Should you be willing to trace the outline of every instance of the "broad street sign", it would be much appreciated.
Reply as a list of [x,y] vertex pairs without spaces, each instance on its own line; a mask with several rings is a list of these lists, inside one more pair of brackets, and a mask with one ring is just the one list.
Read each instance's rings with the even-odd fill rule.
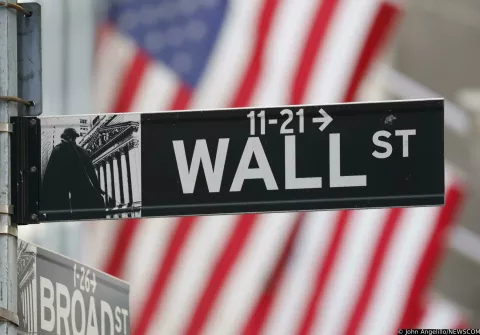
[[34,149],[28,149],[28,160],[24,168],[34,165],[41,167],[36,173],[24,173],[37,188],[29,186],[29,209],[38,205],[37,217],[40,222],[86,219],[196,215],[260,212],[273,212],[406,206],[441,205],[444,201],[444,111],[442,99],[425,100],[229,109],[30,118],[29,126],[21,126]]
[[129,284],[70,259],[19,239],[17,258],[19,334],[36,334],[40,335],[55,334],[87,334],[110,335],[126,335],[130,333],[129,312]]

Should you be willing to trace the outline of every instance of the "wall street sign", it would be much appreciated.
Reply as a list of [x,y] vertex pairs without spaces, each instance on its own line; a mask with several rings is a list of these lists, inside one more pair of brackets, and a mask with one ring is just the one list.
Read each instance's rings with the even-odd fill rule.
[[46,221],[132,217],[144,217],[340,209],[406,206],[441,205],[444,201],[444,108],[442,99],[424,100],[228,109],[51,117],[36,118],[36,135],[29,136],[38,140],[39,162],[38,221]]
[[52,252],[35,245],[19,239],[17,257],[18,300],[19,332],[25,334],[36,334],[40,335],[55,334],[73,334],[128,335],[130,331],[129,310],[129,285],[118,279],[63,256]]

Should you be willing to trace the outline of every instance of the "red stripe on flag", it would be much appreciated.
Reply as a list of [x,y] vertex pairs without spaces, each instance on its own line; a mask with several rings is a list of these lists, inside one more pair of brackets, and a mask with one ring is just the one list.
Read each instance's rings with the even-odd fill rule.
[[228,274],[236,262],[238,257],[244,248],[247,241],[251,233],[255,223],[259,216],[250,214],[244,214],[239,216],[234,229],[231,234],[225,248],[220,256],[217,260],[208,283],[205,288],[186,329],[185,334],[192,335],[201,333],[207,319],[226,279]]
[[351,79],[344,98],[344,101],[350,102],[354,100],[360,85],[370,67],[373,60],[383,46],[387,39],[386,38],[392,29],[400,11],[396,6],[390,3],[382,3],[379,9],[375,19],[357,62]]
[[369,267],[360,295],[353,310],[354,311],[347,324],[345,334],[356,334],[359,330],[361,322],[367,310],[372,297],[373,292],[377,284],[379,277],[381,268],[387,253],[388,248],[393,240],[393,236],[399,225],[399,220],[404,210],[399,208],[395,208],[390,210],[382,231],[376,245],[374,255]]
[[250,60],[249,65],[244,76],[241,84],[232,103],[232,107],[242,107],[248,105],[255,87],[256,87],[263,63],[263,55],[266,49],[267,40],[271,30],[274,15],[278,7],[279,0],[265,0],[265,2],[258,23],[258,34],[255,42],[253,54]]
[[244,328],[243,333],[245,335],[251,335],[260,334],[262,331],[269,314],[271,311],[272,304],[277,293],[284,276],[287,265],[287,262],[292,253],[293,247],[303,221],[305,217],[305,213],[298,214],[293,228],[274,269],[256,305],[253,309]]
[[110,112],[116,113],[129,112],[134,98],[137,93],[141,80],[143,77],[150,61],[147,55],[142,51],[138,50],[129,67],[125,72],[123,76],[122,84],[118,93],[115,105]]
[[112,34],[114,28],[112,27],[110,23],[106,22],[106,23],[101,24],[99,28],[95,31],[94,54],[96,59],[99,55],[98,54],[101,44],[105,42],[108,38],[109,35]]
[[454,184],[448,190],[446,196],[445,204],[442,208],[435,229],[427,246],[411,288],[407,302],[405,306],[404,313],[398,328],[412,328],[416,320],[416,316],[419,312],[418,304],[417,302],[425,292],[434,272],[436,266],[445,248],[447,234],[450,228],[454,223],[454,219],[460,207],[462,199],[462,192],[459,185]]
[[317,56],[321,53],[328,29],[333,18],[335,10],[338,6],[339,2],[338,0],[323,0],[317,10],[312,28],[309,33],[308,39],[302,52],[302,57],[295,75],[293,82],[293,86],[291,100],[290,98],[292,104],[298,104],[302,103],[303,97],[308,83],[311,76],[311,71]]
[[188,106],[190,102],[192,94],[192,91],[190,87],[185,84],[181,84],[178,88],[176,93],[175,94],[172,102],[170,108],[170,110],[182,110],[187,109]]
[[183,247],[192,230],[194,222],[197,220],[197,217],[190,216],[180,218],[169,242],[163,261],[159,266],[156,273],[154,282],[150,293],[137,320],[132,332],[135,335],[141,335],[146,334],[149,326],[158,307],[159,302],[166,289],[168,280],[173,273],[173,269],[177,261]]
[[[139,51],[135,56],[130,66],[126,71],[123,79],[123,83],[119,92],[119,97],[112,112],[129,112],[136,94],[137,94],[142,78],[148,66],[149,60],[143,52]],[[141,219],[134,219],[132,220],[125,220],[118,229],[119,231],[112,249],[112,254],[105,266],[106,272],[114,276],[120,277],[124,266],[129,249]],[[170,110],[176,110],[185,108],[190,103],[191,92],[190,88],[184,85],[180,85],[171,104]]]
[[466,320],[462,319],[460,319],[456,324],[453,329],[468,329],[469,327],[468,322]]
[[351,211],[345,211],[338,212],[338,216],[334,233],[330,241],[325,258],[321,260],[321,264],[315,280],[315,286],[310,296],[310,298],[306,312],[300,323],[297,333],[301,335],[308,334],[310,333],[313,322],[325,291],[327,282],[334,264],[340,251],[341,242],[345,235],[347,224],[351,215]]
[[104,271],[109,274],[116,277],[122,277],[122,272],[125,262],[131,243],[133,239],[132,237],[137,229],[140,222],[137,218],[132,220],[125,220],[122,224],[119,229],[120,230],[116,238],[116,243],[114,244],[114,248],[111,249],[112,253],[110,257],[105,266]]
[[[253,223],[258,219],[258,214],[245,214],[239,216],[239,220],[231,237],[226,249],[218,261],[208,284],[199,302],[187,329],[186,334],[195,334],[201,332],[203,326],[208,316],[215,301],[216,295],[221,288],[228,272],[235,262],[238,255],[243,247],[248,235],[253,227]],[[258,22],[258,34],[255,41],[254,50],[247,69],[239,87],[231,104],[232,107],[238,107],[248,105],[261,72],[263,56],[275,13],[278,7],[279,0],[265,0]]]
[[415,320],[412,320],[412,324],[415,325],[411,328],[419,329],[417,328],[422,328],[422,323],[425,318],[427,314],[428,308],[428,303],[424,300],[426,299],[421,299],[421,301],[419,301],[417,306],[415,310],[416,310]]
[[[118,92],[115,105],[112,107],[111,112],[126,112],[130,111],[131,106],[140,84],[141,79],[145,72],[149,61],[145,54],[139,51],[135,56],[130,65],[123,75],[122,84]],[[106,272],[114,276],[121,276],[130,245],[134,235],[137,230],[139,221],[137,218],[132,220],[124,220],[120,227],[118,228],[119,232],[113,245],[111,256],[104,267]]]

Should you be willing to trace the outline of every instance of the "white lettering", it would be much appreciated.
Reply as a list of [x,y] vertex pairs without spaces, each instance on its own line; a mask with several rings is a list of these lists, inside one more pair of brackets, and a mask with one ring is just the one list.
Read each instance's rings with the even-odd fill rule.
[[[54,288],[52,282],[48,279],[40,276],[40,291],[41,297],[40,302],[41,324],[42,329],[48,332],[52,332],[55,326],[55,319],[54,298]],[[48,309],[50,312],[50,320],[45,319],[46,315],[45,311]],[[49,292],[49,296],[47,299],[45,293],[47,289]]]
[[296,152],[295,135],[285,136],[285,189],[303,189],[322,188],[322,177],[312,177],[296,178]]
[[[57,330],[57,334],[60,335],[62,334],[61,328],[62,329],[61,319],[63,319],[63,323],[65,330],[65,334],[69,335],[70,331],[68,323],[68,318],[70,314],[70,295],[67,287],[60,283],[56,283],[56,298]],[[61,306],[62,296],[65,298],[65,306]]]
[[[249,179],[263,179],[267,190],[277,190],[278,188],[267,158],[260,140],[258,137],[249,137],[246,144],[231,186],[230,192],[236,192],[241,191],[244,180]],[[249,168],[252,157],[254,155],[259,167],[257,168]]]
[[[74,335],[84,335],[85,333],[85,322],[86,316],[85,309],[85,305],[83,297],[80,291],[79,290],[75,290],[72,297],[71,308],[71,313],[73,317],[71,319],[72,326],[72,330]],[[77,324],[77,320],[76,307],[77,303],[79,304],[81,312],[80,314],[81,326],[80,330],[78,329]]]
[[[88,313],[87,326],[87,330],[86,335],[99,335],[98,330],[98,326],[96,310],[94,297],[90,295],[89,309]],[[93,320],[93,325],[92,323]]]
[[108,317],[109,323],[110,335],[114,334],[113,313],[111,308],[109,304],[101,299],[100,305],[101,307],[101,333],[102,335],[106,335],[105,319],[105,313]]
[[409,155],[409,145],[408,136],[413,135],[411,136],[416,135],[416,130],[414,129],[407,129],[403,130],[396,130],[395,133],[396,136],[402,136],[403,150],[403,157],[408,157]]
[[381,153],[376,150],[372,153],[373,156],[380,159],[389,158],[392,153],[392,147],[390,143],[379,139],[380,137],[384,137],[389,138],[391,135],[391,133],[387,131],[382,130],[376,132],[373,137],[373,143],[377,146],[384,148],[385,148],[385,152]]
[[[129,313],[128,309],[123,309],[119,307],[115,307],[115,321],[112,307],[107,301],[100,300],[100,310],[97,310],[94,295],[83,296],[83,292],[79,290],[74,290],[72,295],[67,286],[61,283],[53,283],[50,279],[40,276],[40,321],[41,330],[51,333],[55,332],[58,335],[107,335],[122,334],[126,335],[128,331]],[[100,312],[100,324],[97,312]],[[86,306],[85,299],[89,299]]]
[[330,169],[330,187],[353,187],[366,186],[367,184],[366,175],[360,175],[342,176],[340,169],[341,165],[340,160],[340,134],[335,133],[329,135],[330,141],[329,147]]
[[228,138],[219,139],[215,162],[215,167],[212,167],[212,163],[210,157],[206,141],[204,138],[196,141],[189,170],[184,145],[184,141],[173,141],[173,145],[183,193],[193,193],[195,186],[199,168],[201,162],[203,166],[209,192],[219,192],[221,184],[228,146],[229,140]]
[[115,320],[116,318],[115,331],[118,333],[120,333],[122,329],[122,322],[120,312],[121,314],[121,309],[117,306],[115,309]]
[[123,319],[124,323],[123,321],[124,335],[126,335],[127,325],[127,321],[128,311],[124,309],[122,309]]

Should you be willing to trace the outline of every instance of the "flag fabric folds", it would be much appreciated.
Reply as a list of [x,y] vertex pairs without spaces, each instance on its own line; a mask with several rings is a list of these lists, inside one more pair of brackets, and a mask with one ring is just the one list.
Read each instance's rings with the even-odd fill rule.
[[[446,169],[446,204],[442,207],[403,208],[227,216],[213,216],[132,220],[87,223],[89,247],[86,262],[130,282],[131,333],[135,335],[161,334],[391,334],[398,328],[413,328],[427,323],[431,329],[442,325],[456,327],[462,320],[451,307],[425,302],[429,283],[443,251],[446,235],[453,224],[463,195],[463,187],[452,169]],[[113,0],[106,21],[99,30],[95,74],[96,113],[110,112],[151,111],[311,103],[320,104],[354,100],[362,80],[401,14],[400,1],[364,0],[158,0]]]

